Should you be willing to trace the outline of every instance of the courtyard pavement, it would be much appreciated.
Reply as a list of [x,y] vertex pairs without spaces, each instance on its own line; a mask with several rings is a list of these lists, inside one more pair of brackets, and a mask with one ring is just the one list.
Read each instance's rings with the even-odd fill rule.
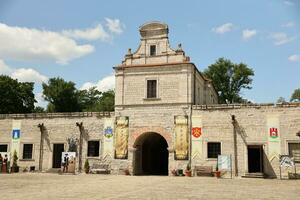
[[18,174],[0,174],[0,200],[37,200],[78,199],[83,200],[118,199],[212,199],[278,199],[282,200],[293,199],[293,200],[300,199],[300,180],[285,180],[253,179],[240,178],[230,179],[219,179],[207,177],[178,177],[156,176],[94,175],[88,175],[84,174],[76,175],[63,175],[43,173],[22,173]]

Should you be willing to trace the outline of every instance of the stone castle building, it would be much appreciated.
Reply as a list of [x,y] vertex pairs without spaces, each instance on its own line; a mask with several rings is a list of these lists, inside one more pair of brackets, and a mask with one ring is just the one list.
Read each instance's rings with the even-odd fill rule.
[[45,171],[52,171],[61,167],[61,152],[73,149],[71,140],[76,141],[77,163],[77,169],[81,170],[85,161],[89,160],[90,164],[104,164],[110,167],[111,173],[119,174],[122,170],[127,169],[134,175],[170,175],[173,169],[185,169],[189,162],[193,169],[200,166],[209,167],[215,169],[218,155],[230,155],[232,162],[232,170],[238,177],[253,173],[260,173],[270,177],[279,177],[279,156],[286,154],[293,155],[294,150],[300,150],[300,138],[295,135],[300,129],[300,104],[286,104],[242,105],[238,104],[222,105],[218,104],[218,96],[211,80],[205,78],[182,49],[180,44],[177,49],[172,49],[169,44],[168,35],[169,30],[167,25],[159,22],[144,23],[140,28],[141,42],[135,53],[129,50],[121,64],[114,67],[116,80],[115,97],[115,113],[55,113],[0,115],[0,152],[5,152],[11,156],[15,150],[18,154],[18,163],[21,169],[33,167],[38,170]]

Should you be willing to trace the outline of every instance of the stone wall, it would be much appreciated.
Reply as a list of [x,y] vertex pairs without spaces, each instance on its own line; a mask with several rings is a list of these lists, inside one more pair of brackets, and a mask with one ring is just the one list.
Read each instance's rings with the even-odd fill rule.
[[[13,155],[12,142],[12,128],[14,123],[18,122],[21,124],[20,129],[21,132],[19,144],[17,148],[19,152],[19,160],[18,164],[22,170],[31,166],[35,166],[35,169],[38,169],[39,165],[40,146],[41,134],[38,124],[44,124],[45,129],[45,133],[43,153],[43,171],[46,171],[52,168],[52,160],[53,144],[58,143],[63,143],[66,151],[68,149],[67,138],[72,137],[79,138],[79,129],[76,125],[77,122],[83,122],[84,129],[88,136],[83,139],[82,157],[83,163],[87,157],[87,140],[100,140],[100,152],[102,152],[103,144],[103,127],[104,119],[111,117],[112,113],[68,113],[64,114],[60,113],[47,114],[7,115],[0,115],[0,144],[8,144],[8,151]],[[25,143],[33,144],[33,152],[32,159],[22,159],[23,147]],[[102,153],[98,158],[89,158],[92,160],[102,160]]]
[[[194,106],[192,115],[200,118],[202,122],[202,138],[201,143],[196,144],[200,145],[202,150],[201,155],[194,157],[192,161],[193,165],[209,165],[216,166],[216,159],[207,159],[207,142],[221,142],[221,154],[230,154],[234,159],[234,145],[233,141],[234,127],[232,121],[232,115],[234,115],[236,122],[237,144],[238,172],[240,176],[248,172],[247,145],[263,145],[264,158],[263,160],[264,172],[271,177],[279,177],[279,155],[288,154],[288,142],[293,142],[300,143],[300,138],[295,135],[300,129],[300,104],[291,104],[285,105],[279,104],[277,105],[270,104],[266,105],[234,105]],[[278,128],[279,136],[279,140],[273,142],[270,136],[269,127]],[[196,146],[191,146],[194,150]]]
[[[221,154],[231,155],[234,160],[234,146],[233,139],[234,129],[237,134],[237,142],[238,176],[244,176],[248,171],[247,145],[261,145],[263,148],[263,160],[264,172],[270,177],[279,177],[279,155],[288,154],[288,143],[293,142],[300,143],[300,138],[295,135],[300,129],[300,104],[260,105],[205,105],[193,106],[192,112],[192,116],[190,117],[191,108],[187,105],[176,106],[171,104],[156,106],[149,105],[137,106],[128,106],[124,109],[115,110],[115,113],[70,113],[62,114],[58,113],[17,115],[0,115],[0,144],[8,144],[10,152],[12,149],[12,129],[15,124],[20,124],[21,136],[18,148],[19,154],[19,159],[18,163],[22,169],[34,166],[38,169],[39,163],[41,133],[38,124],[44,124],[47,136],[44,141],[43,172],[52,168],[53,144],[62,142],[65,146],[65,150],[68,149],[67,138],[72,137],[79,138],[79,129],[76,123],[83,123],[84,129],[88,136],[83,139],[82,165],[86,159],[89,159],[91,166],[94,162],[111,164],[112,173],[119,174],[121,169],[129,169],[132,173],[134,164],[135,143],[141,135],[152,132],[160,134],[166,141],[168,145],[169,157],[169,172],[173,169],[184,169],[189,161],[187,160],[176,160],[174,155],[175,151],[175,128],[174,120],[175,116],[188,116],[188,126],[190,126],[190,120],[198,119],[197,123],[192,122],[192,127],[196,127],[200,126],[202,129],[202,134],[199,140],[195,141],[193,137],[191,138],[192,166],[216,166],[216,159],[207,158],[207,142],[221,142]],[[103,135],[106,120],[111,120],[113,125],[116,117],[128,116],[129,122],[128,155],[127,159],[114,159],[114,151],[110,157],[103,155],[104,148],[107,143]],[[87,140],[100,140],[100,155],[97,157],[87,157]],[[33,158],[29,160],[22,159],[22,147],[24,143],[28,143],[33,144]],[[270,137],[269,127],[278,128],[279,137],[274,140]],[[288,171],[293,171],[293,169],[283,169],[283,176],[286,176]],[[235,116],[235,130],[231,120],[233,115]],[[109,142],[113,146],[113,139]]]
[[[191,97],[192,93],[191,89],[192,76],[191,78],[192,69],[192,65],[188,64],[175,64],[177,65],[164,66],[146,67],[148,68],[141,67],[127,68],[123,69],[123,68],[116,69],[116,106],[128,105],[132,106],[136,105],[153,104],[159,104],[174,103],[185,104],[192,101]],[[157,98],[152,100],[146,99],[147,87],[146,80],[151,79],[157,80],[158,89],[157,94]]]
[[[163,136],[168,143],[169,159],[169,171],[173,170],[171,169],[185,168],[188,161],[186,160],[175,160],[174,153],[174,141],[175,137],[174,132],[174,116],[189,116],[190,110],[190,106],[175,106],[171,104],[169,105],[163,105],[154,107],[150,105],[137,107],[135,106],[131,107],[127,107],[123,110],[117,110],[115,113],[116,116],[129,116],[129,130],[130,134],[129,139],[129,151],[130,149],[129,156],[132,159],[135,149],[134,145],[136,140],[143,134],[153,132],[157,133]],[[128,165],[132,168],[132,162],[134,161],[129,161]]]

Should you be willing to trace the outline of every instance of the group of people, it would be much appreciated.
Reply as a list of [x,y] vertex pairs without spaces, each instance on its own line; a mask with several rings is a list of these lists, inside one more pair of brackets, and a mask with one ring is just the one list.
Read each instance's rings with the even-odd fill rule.
[[0,153],[0,173],[8,173],[8,168],[9,170],[8,165],[8,157],[6,153],[4,157],[4,159]]

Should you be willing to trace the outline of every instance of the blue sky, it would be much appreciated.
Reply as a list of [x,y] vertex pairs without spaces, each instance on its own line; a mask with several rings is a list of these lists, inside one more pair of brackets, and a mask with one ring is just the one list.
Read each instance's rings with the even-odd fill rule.
[[44,1],[36,0],[0,0],[0,73],[9,75],[23,81],[35,81],[35,92],[41,105],[46,105],[41,100],[41,83],[49,78],[60,76],[66,80],[75,82],[78,88],[86,88],[94,85],[103,90],[114,87],[113,74],[113,66],[120,64],[128,48],[137,49],[140,39],[138,30],[139,26],[148,21],[157,20],[169,24],[169,38],[172,46],[176,47],[181,42],[186,53],[201,71],[220,57],[224,57],[238,63],[243,62],[249,65],[255,72],[252,90],[242,92],[243,97],[258,103],[274,102],[281,96],[288,100],[295,89],[300,87],[300,1],[296,0],[228,0],[202,1],[198,0],[190,1],[160,1],[156,0],[148,1],[135,0],[129,1],[107,1],[91,0],[87,1],[59,0]]

